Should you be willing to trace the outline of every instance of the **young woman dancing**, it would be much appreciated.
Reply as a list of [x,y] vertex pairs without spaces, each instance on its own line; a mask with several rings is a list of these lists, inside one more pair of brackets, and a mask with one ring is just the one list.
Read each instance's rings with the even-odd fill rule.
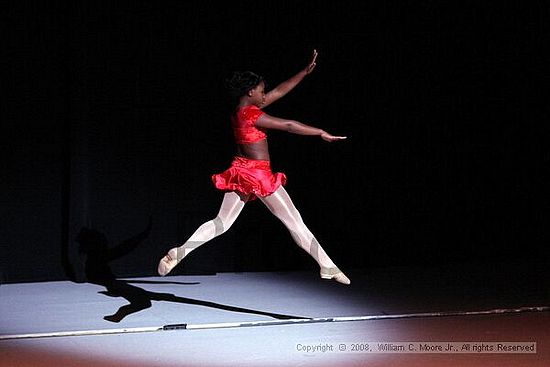
[[320,267],[320,276],[324,279],[332,279],[343,284],[350,284],[350,280],[333,262],[307,227],[284,187],[287,176],[282,172],[272,173],[266,131],[270,129],[280,130],[301,135],[318,136],[328,142],[345,139],[345,136],[335,136],[321,129],[297,121],[280,118],[269,115],[262,110],[288,93],[313,71],[316,65],[317,51],[314,50],[312,59],[306,68],[266,93],[264,89],[265,83],[262,77],[250,71],[236,72],[225,81],[230,95],[235,98],[236,104],[231,117],[231,122],[237,147],[237,152],[229,168],[223,172],[211,176],[216,188],[225,192],[219,212],[215,218],[202,224],[183,245],[171,249],[160,261],[158,268],[159,275],[163,276],[167,274],[188,254],[203,244],[227,231],[236,220],[246,203],[257,198],[286,226],[295,242],[316,260]]

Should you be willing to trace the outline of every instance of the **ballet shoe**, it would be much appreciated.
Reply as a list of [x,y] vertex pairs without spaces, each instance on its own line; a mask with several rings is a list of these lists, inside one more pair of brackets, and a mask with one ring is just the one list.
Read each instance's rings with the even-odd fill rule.
[[158,265],[158,273],[160,276],[164,276],[168,274],[179,262],[178,257],[178,250],[177,248],[173,248],[168,251],[168,252],[160,261]]
[[349,285],[351,282],[349,278],[339,269],[336,267],[326,268],[328,267],[321,267],[320,274],[321,278],[324,279],[333,279],[338,282],[342,284]]

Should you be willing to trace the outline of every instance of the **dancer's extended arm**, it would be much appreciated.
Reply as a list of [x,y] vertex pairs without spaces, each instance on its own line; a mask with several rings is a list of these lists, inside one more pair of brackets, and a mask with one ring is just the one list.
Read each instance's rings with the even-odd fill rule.
[[335,136],[323,130],[294,120],[290,120],[274,117],[264,113],[260,116],[255,125],[259,128],[280,130],[295,134],[301,135],[320,136],[324,140],[330,142],[347,138],[344,136]]

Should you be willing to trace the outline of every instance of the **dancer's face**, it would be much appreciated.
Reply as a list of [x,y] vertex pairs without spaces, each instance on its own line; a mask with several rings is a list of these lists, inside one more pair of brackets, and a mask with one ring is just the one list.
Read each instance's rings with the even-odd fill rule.
[[265,83],[262,81],[255,87],[250,91],[250,94],[251,102],[255,105],[259,107],[264,104],[265,100]]

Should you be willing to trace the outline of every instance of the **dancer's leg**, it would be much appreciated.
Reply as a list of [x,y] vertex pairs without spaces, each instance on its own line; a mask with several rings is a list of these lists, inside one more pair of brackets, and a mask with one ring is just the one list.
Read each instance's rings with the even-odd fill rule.
[[213,219],[206,222],[199,227],[183,245],[171,249],[166,256],[161,259],[158,268],[158,273],[163,276],[170,272],[181,260],[191,252],[203,244],[227,231],[235,221],[245,205],[246,199],[235,192],[227,192],[224,196],[218,215]]
[[334,279],[345,284],[350,284],[349,280],[336,266],[320,245],[318,241],[304,223],[300,214],[286,191],[281,185],[274,193],[266,197],[260,198],[261,200],[276,217],[280,219],[290,232],[293,238],[297,244],[315,259],[321,268],[321,277],[328,279]]

